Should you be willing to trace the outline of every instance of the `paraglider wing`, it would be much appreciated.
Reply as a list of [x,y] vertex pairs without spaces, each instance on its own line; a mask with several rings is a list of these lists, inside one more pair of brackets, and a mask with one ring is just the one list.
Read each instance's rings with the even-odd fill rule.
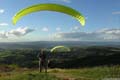
[[13,18],[13,21],[12,19],[14,26],[16,24],[18,20],[22,18],[24,16],[30,13],[36,12],[39,11],[54,11],[64,13],[68,15],[72,16],[80,22],[83,27],[85,24],[85,19],[83,15],[77,11],[69,7],[63,5],[57,4],[53,4],[49,3],[47,4],[39,4],[28,7],[23,9],[16,14]]
[[52,47],[51,52],[70,52],[71,51],[70,48],[63,46],[57,46],[53,48]]

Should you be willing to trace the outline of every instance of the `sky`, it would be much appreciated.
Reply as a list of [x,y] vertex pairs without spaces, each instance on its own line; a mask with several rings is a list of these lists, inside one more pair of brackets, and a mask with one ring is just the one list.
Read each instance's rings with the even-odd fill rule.
[[[0,3],[0,42],[15,42],[34,41],[120,41],[120,0],[1,0]],[[18,21],[16,25],[13,25],[12,23],[12,19],[15,14],[20,10],[29,6],[37,4],[41,4],[43,3],[52,3],[61,4],[72,8],[78,11],[84,15],[86,20],[86,23],[84,27],[82,27],[80,23],[77,20],[70,16],[65,14],[56,12],[48,11],[43,11],[32,13],[23,17],[20,21]]]

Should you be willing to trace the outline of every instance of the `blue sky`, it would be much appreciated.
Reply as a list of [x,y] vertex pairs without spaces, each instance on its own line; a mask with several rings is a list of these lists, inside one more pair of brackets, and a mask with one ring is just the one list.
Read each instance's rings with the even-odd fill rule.
[[[55,41],[68,40],[72,40],[83,41],[81,40],[88,41],[120,41],[120,0],[114,0],[116,1],[110,0],[13,0],[1,0],[0,3],[0,42],[9,42],[28,41],[51,41],[57,40]],[[55,3],[65,5],[73,8],[77,10],[83,14],[86,18],[86,24],[83,28],[78,21],[72,18],[72,17],[65,14],[54,12],[45,11],[33,13],[28,15],[24,17],[14,26],[12,23],[12,18],[15,14],[15,13],[24,8],[35,4],[39,4],[40,3]]]

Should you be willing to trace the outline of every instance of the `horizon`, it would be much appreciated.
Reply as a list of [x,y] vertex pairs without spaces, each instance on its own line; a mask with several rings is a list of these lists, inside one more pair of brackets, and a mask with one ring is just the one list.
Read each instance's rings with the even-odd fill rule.
[[[39,42],[37,43],[42,42],[55,42],[53,43],[59,42],[57,43],[62,42],[66,42],[64,43],[68,42],[66,43],[73,42],[78,42],[82,43],[80,42],[86,43],[120,43],[120,41],[61,41],[63,40],[59,41],[57,40],[53,41],[49,41],[45,40],[47,41],[43,40],[41,41],[20,41],[8,42],[0,42],[0,44],[3,43],[30,43],[34,42],[32,43],[36,42],[34,43]],[[120,45],[120,44],[117,44],[119,45]]]

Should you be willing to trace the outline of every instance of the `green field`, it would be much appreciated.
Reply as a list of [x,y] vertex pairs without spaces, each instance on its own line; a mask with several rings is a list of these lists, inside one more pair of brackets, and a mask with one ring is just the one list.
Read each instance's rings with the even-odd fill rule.
[[110,67],[106,66],[98,67],[89,68],[73,69],[49,69],[47,74],[43,72],[41,73],[40,74],[38,70],[14,70],[10,72],[1,72],[0,75],[0,80],[101,80],[105,78],[120,78],[120,66],[118,65],[119,66],[114,66]]

